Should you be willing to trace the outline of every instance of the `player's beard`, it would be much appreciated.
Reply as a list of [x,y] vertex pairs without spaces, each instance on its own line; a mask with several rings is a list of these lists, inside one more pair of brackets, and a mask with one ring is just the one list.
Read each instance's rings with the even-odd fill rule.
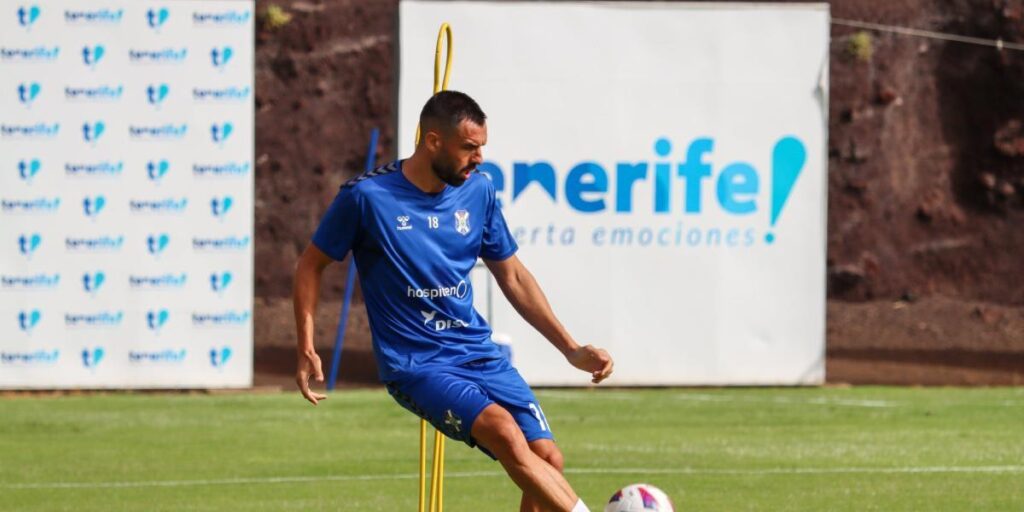
[[464,184],[466,180],[465,175],[466,171],[471,171],[476,167],[472,164],[462,169],[457,169],[452,163],[441,158],[437,158],[431,162],[431,169],[438,178],[447,184],[458,187]]

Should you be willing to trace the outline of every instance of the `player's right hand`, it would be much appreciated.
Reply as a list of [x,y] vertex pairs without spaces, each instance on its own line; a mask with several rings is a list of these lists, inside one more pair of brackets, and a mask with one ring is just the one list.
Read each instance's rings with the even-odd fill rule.
[[318,382],[323,382],[324,379],[321,364],[321,360],[315,351],[299,352],[298,359],[296,381],[303,396],[314,405],[317,405],[319,400],[323,400],[328,399],[326,395],[311,391],[309,384],[309,378],[312,376]]

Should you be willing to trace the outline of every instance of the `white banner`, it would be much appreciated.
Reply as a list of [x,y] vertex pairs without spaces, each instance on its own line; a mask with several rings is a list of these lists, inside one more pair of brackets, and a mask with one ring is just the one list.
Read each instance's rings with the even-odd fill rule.
[[[561,320],[579,341],[606,347],[617,360],[612,385],[814,384],[824,381],[827,127],[829,12],[825,4],[782,4],[578,3],[403,1],[400,6],[399,154],[410,155],[419,110],[430,94],[437,29],[445,21],[454,27],[455,54],[451,88],[473,95],[489,117],[484,171],[493,178],[524,263],[533,271]],[[583,385],[588,375],[571,368],[500,296],[493,303],[495,331],[510,335],[514,362],[531,384]]]
[[253,210],[253,1],[170,1],[166,2],[49,0],[6,2],[0,15],[0,388],[78,388],[246,387],[252,380]]

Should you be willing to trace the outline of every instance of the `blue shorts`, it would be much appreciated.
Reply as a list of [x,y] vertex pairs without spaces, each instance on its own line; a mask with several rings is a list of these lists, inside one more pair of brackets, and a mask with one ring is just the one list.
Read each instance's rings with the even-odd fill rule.
[[497,403],[510,413],[519,426],[528,442],[554,438],[545,416],[532,391],[515,368],[504,358],[475,361],[458,366],[425,368],[421,371],[386,383],[389,393],[402,406],[430,423],[438,430],[453,439],[465,442],[471,447],[477,447],[493,458],[493,454],[477,444],[471,435],[472,425],[479,414],[490,404]]

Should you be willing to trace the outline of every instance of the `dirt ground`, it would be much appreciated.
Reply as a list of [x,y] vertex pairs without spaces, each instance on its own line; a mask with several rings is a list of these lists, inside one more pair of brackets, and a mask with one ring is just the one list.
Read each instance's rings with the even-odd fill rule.
[[[827,371],[829,382],[861,383],[999,385],[1024,383],[1024,79],[1024,53],[832,26],[829,156]],[[381,128],[380,158],[395,157],[396,0],[257,1],[258,14],[275,4],[293,17],[285,26],[273,29],[261,22],[257,32],[256,87],[256,358],[257,382],[290,385],[294,362],[294,338],[290,302],[291,274],[295,261],[338,186],[362,168],[370,128]],[[832,18],[857,20],[1018,42],[1024,39],[1024,3],[1020,0],[848,0],[832,3]],[[375,378],[366,320],[358,298],[348,330],[342,373],[345,384],[369,383]],[[332,342],[345,275],[336,264],[327,274],[317,341],[325,356]]]

